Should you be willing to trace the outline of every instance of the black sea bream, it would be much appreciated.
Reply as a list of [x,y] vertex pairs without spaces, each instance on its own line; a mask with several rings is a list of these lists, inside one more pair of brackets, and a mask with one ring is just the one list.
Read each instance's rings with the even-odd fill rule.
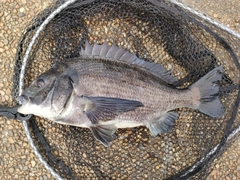
[[62,63],[57,63],[49,70],[41,75],[27,88],[23,92],[18,98],[22,105],[18,110],[21,114],[32,114],[46,118],[58,123],[89,128],[96,139],[106,146],[114,139],[114,134],[117,128],[123,128],[141,126],[146,126],[151,132],[155,136],[169,131],[173,125],[178,116],[174,109],[182,107],[187,107],[195,109],[212,117],[220,117],[224,111],[221,102],[218,97],[219,87],[219,82],[222,77],[222,66],[217,67],[208,73],[198,81],[187,88],[183,90],[175,88],[171,85],[176,79],[159,64],[144,61],[131,53],[114,45],[110,46],[106,43],[92,46],[87,42],[84,48],[81,49],[81,56],[77,58],[69,59]]

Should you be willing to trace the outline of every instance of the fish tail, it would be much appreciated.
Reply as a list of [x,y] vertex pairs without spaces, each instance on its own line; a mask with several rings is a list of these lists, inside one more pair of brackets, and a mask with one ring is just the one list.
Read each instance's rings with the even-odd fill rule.
[[212,117],[219,117],[224,113],[224,109],[220,100],[218,96],[219,92],[219,82],[221,81],[222,77],[222,73],[223,67],[219,66],[208,73],[198,81],[192,85],[191,85],[190,89],[192,93],[193,97],[193,102],[194,108],[199,110],[199,111]]

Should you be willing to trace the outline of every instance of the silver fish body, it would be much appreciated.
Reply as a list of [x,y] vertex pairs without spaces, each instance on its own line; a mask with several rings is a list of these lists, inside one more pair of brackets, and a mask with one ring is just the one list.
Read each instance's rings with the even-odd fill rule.
[[92,46],[86,43],[85,49],[81,49],[81,57],[69,60],[64,63],[57,63],[48,71],[39,76],[23,93],[19,98],[22,104],[18,111],[24,114],[32,114],[47,118],[58,123],[89,128],[96,139],[100,141],[103,145],[108,146],[113,139],[115,131],[119,128],[134,127],[142,125],[148,127],[154,136],[167,132],[172,128],[174,121],[178,118],[178,114],[172,110],[182,107],[189,107],[200,111],[213,117],[218,117],[222,115],[224,111],[221,102],[218,97],[219,86],[218,83],[221,79],[222,66],[214,69],[188,88],[183,90],[171,87],[171,83],[175,81],[175,78],[159,64],[147,62],[128,52],[115,46],[110,46],[106,43]]

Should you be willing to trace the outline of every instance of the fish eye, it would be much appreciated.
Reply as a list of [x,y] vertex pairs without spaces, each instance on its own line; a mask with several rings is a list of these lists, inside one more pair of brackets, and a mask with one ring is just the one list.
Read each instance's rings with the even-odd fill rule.
[[40,88],[44,86],[45,84],[43,80],[41,79],[39,79],[36,84],[37,87]]

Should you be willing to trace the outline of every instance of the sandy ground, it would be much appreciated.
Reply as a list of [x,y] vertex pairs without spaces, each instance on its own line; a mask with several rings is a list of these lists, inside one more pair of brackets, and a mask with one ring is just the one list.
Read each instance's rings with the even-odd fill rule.
[[[16,53],[16,48],[22,33],[30,21],[35,15],[53,2],[48,0],[44,1],[40,0],[0,0],[0,67],[1,71],[0,76],[0,104],[7,105],[13,105],[11,93],[12,89],[12,77],[14,65],[14,60]],[[36,179],[45,180],[54,178],[43,166],[36,157],[29,145],[24,132],[21,122],[10,120],[0,117],[0,134],[1,138],[0,147],[0,179]],[[239,0],[233,0],[229,1],[221,0],[185,0],[184,3],[197,9],[225,24],[236,31],[240,32],[240,11],[239,13],[240,5]],[[240,138],[238,138],[234,145],[225,152],[217,163],[214,169],[208,178],[209,179],[240,179],[240,161],[238,158],[240,155]]]

